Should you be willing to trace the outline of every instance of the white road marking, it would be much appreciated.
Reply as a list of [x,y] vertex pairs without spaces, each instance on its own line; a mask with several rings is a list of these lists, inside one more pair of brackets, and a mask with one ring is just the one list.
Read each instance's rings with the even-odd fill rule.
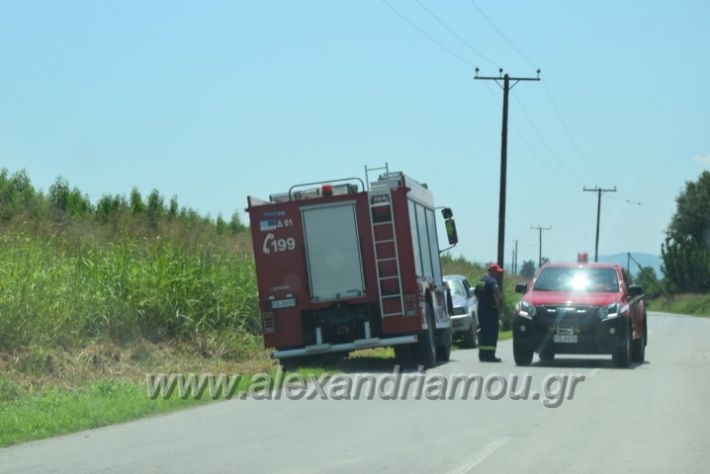
[[590,373],[590,377],[592,377],[598,374],[600,370],[599,368],[594,368]]
[[502,437],[487,445],[484,449],[480,451],[473,457],[458,467],[449,472],[449,474],[465,474],[470,472],[487,458],[511,439],[510,437]]

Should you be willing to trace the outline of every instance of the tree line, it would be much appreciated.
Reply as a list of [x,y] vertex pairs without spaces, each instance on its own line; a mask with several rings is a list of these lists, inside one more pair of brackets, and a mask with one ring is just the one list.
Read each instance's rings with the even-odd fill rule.
[[188,226],[212,226],[217,234],[231,233],[236,234],[246,230],[246,226],[242,223],[238,213],[234,212],[228,221],[219,215],[214,219],[200,215],[195,209],[179,205],[176,195],[167,200],[154,188],[145,198],[135,186],[127,197],[120,194],[105,194],[96,203],[92,203],[88,195],[82,193],[76,186],[72,187],[64,178],[58,177],[45,194],[33,186],[25,169],[11,175],[6,168],[0,172],[0,224],[6,224],[14,220],[21,219],[59,221],[75,219],[88,219],[104,224],[127,218],[136,223],[144,223],[148,229],[157,230],[160,221],[178,221]]

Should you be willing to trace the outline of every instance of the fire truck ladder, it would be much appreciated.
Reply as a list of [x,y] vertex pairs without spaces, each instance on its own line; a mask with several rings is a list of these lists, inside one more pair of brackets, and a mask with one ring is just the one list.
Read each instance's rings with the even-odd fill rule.
[[391,192],[387,190],[370,190],[369,195],[370,210],[377,277],[380,296],[380,308],[382,317],[401,315],[404,313],[404,305],[402,285],[400,273],[400,264],[397,245],[397,240]]

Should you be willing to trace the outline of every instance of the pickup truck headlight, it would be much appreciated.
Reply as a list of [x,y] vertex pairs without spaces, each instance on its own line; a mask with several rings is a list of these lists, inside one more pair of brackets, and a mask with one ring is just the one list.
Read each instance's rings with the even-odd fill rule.
[[530,319],[535,315],[536,311],[535,306],[531,304],[524,300],[521,300],[518,304],[518,314],[523,317]]
[[599,315],[601,319],[609,319],[614,318],[619,316],[620,310],[620,306],[618,301],[607,306],[600,307],[599,311]]

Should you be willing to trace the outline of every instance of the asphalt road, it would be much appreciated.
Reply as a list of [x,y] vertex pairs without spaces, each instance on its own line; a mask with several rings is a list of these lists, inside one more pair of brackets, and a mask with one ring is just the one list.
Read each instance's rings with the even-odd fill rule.
[[[540,391],[542,380],[550,374],[583,375],[571,400],[565,400],[558,408],[548,408],[539,400],[512,400],[506,396],[499,400],[422,400],[292,401],[232,400],[116,426],[0,449],[0,472],[65,473],[184,472],[426,472],[430,473],[565,472],[708,472],[710,456],[710,319],[673,316],[650,312],[647,362],[627,369],[613,369],[609,358],[561,356],[551,364],[520,368],[513,365],[511,341],[500,343],[501,364],[479,364],[475,350],[455,350],[450,363],[439,366],[434,372],[442,374],[479,374],[485,377],[531,374],[533,390]],[[380,377],[392,371],[392,362],[365,361],[344,366],[346,372],[376,371]]]

